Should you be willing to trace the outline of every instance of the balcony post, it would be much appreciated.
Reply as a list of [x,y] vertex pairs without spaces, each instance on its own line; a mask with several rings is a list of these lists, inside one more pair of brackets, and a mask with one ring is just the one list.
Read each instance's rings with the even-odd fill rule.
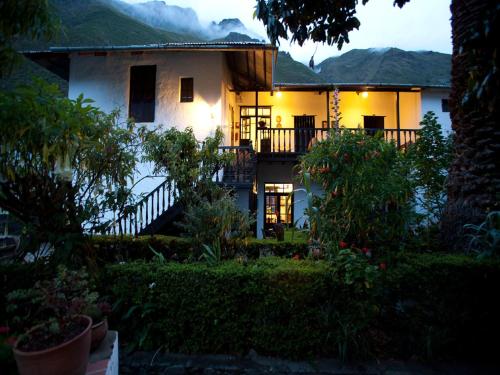
[[258,126],[259,118],[258,114],[259,100],[259,93],[258,88],[256,88],[255,95],[255,146],[254,146],[257,150],[258,144]]
[[400,120],[400,98],[399,91],[396,91],[396,109],[397,129],[397,145],[399,149],[401,145],[400,133],[401,131]]
[[327,115],[327,129],[331,128],[330,127],[330,93],[329,88],[327,88],[326,93],[326,97]]

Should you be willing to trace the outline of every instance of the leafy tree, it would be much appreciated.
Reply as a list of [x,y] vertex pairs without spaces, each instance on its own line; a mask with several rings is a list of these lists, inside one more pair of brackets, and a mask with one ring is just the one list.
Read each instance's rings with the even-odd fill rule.
[[16,60],[17,54],[13,47],[13,41],[20,36],[27,36],[36,39],[42,37],[50,37],[54,34],[58,27],[58,23],[52,15],[48,0],[2,0],[0,3],[0,77],[10,70],[14,61]]
[[338,133],[332,131],[331,135],[325,140],[317,143],[301,160],[301,174],[305,186],[309,185],[308,179],[322,187],[325,195],[314,197],[307,211],[311,221],[312,236],[319,239],[322,243],[338,248],[340,242],[353,243],[359,247],[368,246],[387,246],[399,243],[404,235],[411,213],[410,207],[411,185],[407,177],[409,169],[403,154],[399,151],[394,143],[385,142],[381,135],[371,136],[358,132],[346,132]]
[[[290,33],[292,42],[296,42],[302,46],[305,41],[309,39],[316,42],[326,42],[330,45],[336,44],[340,50],[344,43],[349,43],[348,33],[360,27],[360,23],[356,16],[356,8],[359,0],[257,0],[255,16],[263,22],[267,29],[268,36],[273,44],[279,43],[279,38],[288,39]],[[401,7],[410,0],[394,0],[394,4]],[[362,5],[366,4],[369,0],[362,0]]]
[[207,137],[203,143],[198,142],[191,127],[183,131],[174,128],[170,128],[164,131],[154,131],[146,133],[144,144],[144,161],[154,163],[154,174],[164,174],[169,181],[174,184],[182,203],[188,205],[202,198],[216,197],[220,190],[213,180],[213,175],[231,160],[232,154],[219,154],[219,148],[223,139],[223,132],[219,128],[213,137]]
[[417,191],[416,197],[417,203],[425,211],[424,215],[427,221],[427,225],[434,224],[439,220],[445,206],[446,198],[446,180],[452,156],[452,136],[447,136],[443,135],[441,126],[437,121],[436,115],[432,112],[427,112],[420,124],[419,135],[415,143],[411,145],[408,151],[408,156],[413,164],[412,176],[413,182]]
[[65,244],[75,235],[78,239],[85,230],[101,230],[112,221],[110,211],[123,211],[131,198],[126,183],[134,175],[137,159],[136,154],[139,142],[133,124],[119,124],[117,111],[108,115],[91,106],[91,101],[80,96],[75,101],[62,97],[56,85],[49,85],[40,80],[31,87],[22,87],[12,92],[0,94],[0,207],[22,221],[37,240],[55,245]]
[[[450,97],[450,106],[453,128],[455,132],[454,145],[454,156],[449,176],[448,189],[448,202],[440,225],[445,244],[460,247],[464,239],[461,234],[464,223],[476,223],[482,220],[487,212],[500,210],[500,133],[498,129],[499,117],[500,54],[496,37],[499,33],[500,7],[497,0],[452,0],[452,37],[453,43],[452,66],[452,87]],[[344,42],[349,42],[348,33],[360,26],[359,20],[355,17],[358,0],[257,0],[255,16],[262,21],[272,42],[277,43],[279,38],[288,39],[290,32],[292,41],[296,41],[301,45],[308,39],[342,47]],[[401,7],[410,0],[395,0],[393,3]],[[369,0],[361,0],[363,5]]]

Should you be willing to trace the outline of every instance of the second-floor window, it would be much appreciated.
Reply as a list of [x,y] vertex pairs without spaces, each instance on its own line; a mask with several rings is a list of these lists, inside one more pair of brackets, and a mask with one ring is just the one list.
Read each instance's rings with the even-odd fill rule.
[[129,112],[129,117],[133,118],[136,122],[154,122],[155,114],[155,98],[156,76],[156,65],[147,65],[145,66],[132,66],[130,70],[130,89]]
[[180,102],[193,102],[194,96],[194,79],[191,77],[180,78]]

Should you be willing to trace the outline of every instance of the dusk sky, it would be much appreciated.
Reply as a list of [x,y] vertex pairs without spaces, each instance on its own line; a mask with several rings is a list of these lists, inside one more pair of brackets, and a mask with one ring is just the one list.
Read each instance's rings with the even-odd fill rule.
[[[429,50],[447,53],[451,53],[450,0],[412,0],[401,9],[393,6],[393,0],[371,0],[364,6],[358,5],[358,17],[361,23],[360,30],[350,33],[351,42],[343,47],[341,53],[334,47],[318,44],[315,60],[317,64],[326,58],[357,48],[373,48],[396,47],[407,50]],[[245,24],[247,28],[267,39],[265,29],[259,21],[252,18],[256,0],[166,0],[166,4],[193,8],[197,13],[201,23],[206,25],[213,21],[219,21],[225,18],[238,18]],[[281,42],[280,49],[288,51],[297,60],[307,63],[317,47],[315,43],[307,43],[302,48],[285,40]],[[131,3],[145,2],[145,0],[124,0]]]

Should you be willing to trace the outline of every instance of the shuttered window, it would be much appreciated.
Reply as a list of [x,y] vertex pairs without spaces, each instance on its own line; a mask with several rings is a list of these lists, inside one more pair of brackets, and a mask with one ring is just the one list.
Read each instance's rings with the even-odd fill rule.
[[181,78],[180,83],[180,102],[193,102],[194,82],[193,78]]
[[129,117],[133,118],[136,122],[154,122],[155,114],[155,98],[156,76],[156,65],[151,65],[149,66],[132,66],[130,70],[130,90],[129,113]]

